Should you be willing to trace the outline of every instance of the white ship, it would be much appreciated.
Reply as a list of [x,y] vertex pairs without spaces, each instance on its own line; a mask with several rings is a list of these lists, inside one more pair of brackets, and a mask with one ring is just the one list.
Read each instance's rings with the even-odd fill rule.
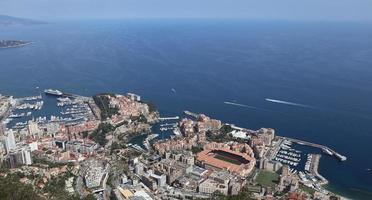
[[51,95],[60,96],[64,95],[62,94],[64,93],[58,90],[48,89],[43,91],[46,92],[44,93]]

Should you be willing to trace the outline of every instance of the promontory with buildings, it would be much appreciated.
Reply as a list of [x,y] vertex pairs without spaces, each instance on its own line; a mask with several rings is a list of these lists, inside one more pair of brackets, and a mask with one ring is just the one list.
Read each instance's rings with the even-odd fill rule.
[[[145,101],[137,94],[129,93],[124,95],[105,93],[89,97],[66,93],[58,90],[47,89],[34,96],[18,98],[0,95],[0,159],[1,163],[0,174],[0,185],[7,185],[7,190],[1,190],[2,198],[9,199],[111,199],[126,200],[181,199],[343,199],[323,188],[328,182],[318,171],[321,156],[332,156],[341,161],[345,161],[346,157],[325,146],[295,139],[278,136],[273,128],[262,128],[258,130],[243,128],[214,119],[206,115],[186,111],[178,116],[162,117],[153,104]],[[318,153],[305,153],[295,147],[306,145],[321,149]],[[41,111],[46,108],[52,114],[48,115]]]
[[33,43],[29,41],[13,40],[0,40],[0,49],[3,48],[12,48],[24,46]]

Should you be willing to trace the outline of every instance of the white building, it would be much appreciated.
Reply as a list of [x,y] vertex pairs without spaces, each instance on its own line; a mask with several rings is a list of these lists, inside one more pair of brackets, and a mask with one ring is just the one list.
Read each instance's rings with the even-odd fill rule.
[[36,151],[34,150],[38,150],[38,145],[37,141],[34,141],[28,144],[28,145],[30,148],[31,152]]
[[14,131],[11,129],[9,129],[5,131],[5,138],[4,140],[6,152],[9,153],[10,151],[15,149],[16,148],[16,144],[14,135]]
[[30,121],[28,124],[28,129],[29,135],[33,136],[38,135],[42,133],[38,126],[39,125],[35,122]]
[[141,97],[138,95],[131,93],[127,93],[127,95],[131,100],[136,101],[141,101]]
[[18,145],[16,149],[11,150],[7,155],[10,163],[10,165],[12,168],[23,165],[31,165],[32,163],[31,150],[29,146],[21,145],[23,146]]
[[26,165],[31,165],[32,163],[31,152],[30,148],[23,148],[22,151],[23,164]]
[[249,139],[249,137],[245,131],[243,131],[235,130],[231,132],[232,136],[235,138],[245,139]]
[[227,195],[228,193],[228,185],[219,182],[208,178],[209,179],[204,180],[199,186],[199,192],[201,193],[208,194],[212,194],[217,191],[221,192],[222,194]]

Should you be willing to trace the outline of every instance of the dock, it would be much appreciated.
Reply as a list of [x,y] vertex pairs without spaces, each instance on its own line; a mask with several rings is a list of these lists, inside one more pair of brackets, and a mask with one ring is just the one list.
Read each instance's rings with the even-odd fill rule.
[[188,111],[184,111],[185,114],[191,116],[195,118],[198,118],[199,116],[199,114]]
[[319,174],[318,170],[319,166],[319,163],[321,155],[317,154],[311,154],[313,155],[312,158],[311,165],[310,169],[312,174],[320,180],[320,185],[324,185],[328,184],[328,180],[323,177],[323,176]]
[[179,118],[179,116],[174,116],[176,117],[163,117],[158,119],[161,120],[163,121],[166,120],[178,120]]
[[228,125],[232,128],[240,131],[246,130],[247,129],[243,128],[237,126],[233,124],[225,124]]
[[347,159],[347,157],[340,154],[334,150],[326,146],[319,144],[314,143],[301,140],[297,139],[291,138],[280,136],[280,138],[286,140],[302,145],[318,148],[322,150],[324,152],[329,152],[326,154],[331,155],[333,155],[341,161],[346,161]]

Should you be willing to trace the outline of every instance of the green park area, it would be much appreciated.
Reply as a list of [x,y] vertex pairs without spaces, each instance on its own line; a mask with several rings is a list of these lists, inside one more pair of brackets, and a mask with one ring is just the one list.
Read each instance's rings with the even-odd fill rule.
[[268,171],[260,171],[256,179],[257,183],[264,187],[275,187],[275,185],[277,185],[279,181],[279,175],[277,173]]

